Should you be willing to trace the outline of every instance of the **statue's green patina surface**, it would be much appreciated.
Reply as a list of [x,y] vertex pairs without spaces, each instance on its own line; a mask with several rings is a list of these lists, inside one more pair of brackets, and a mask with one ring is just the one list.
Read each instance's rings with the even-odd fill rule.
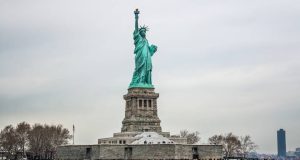
[[135,29],[133,35],[135,48],[134,52],[135,56],[135,68],[131,82],[129,88],[155,88],[152,84],[151,71],[152,73],[152,63],[151,58],[153,55],[157,50],[157,46],[153,45],[150,46],[147,39],[146,38],[146,33],[148,30],[148,28],[144,26],[139,28],[138,25],[139,12],[137,8],[134,12],[135,16]]

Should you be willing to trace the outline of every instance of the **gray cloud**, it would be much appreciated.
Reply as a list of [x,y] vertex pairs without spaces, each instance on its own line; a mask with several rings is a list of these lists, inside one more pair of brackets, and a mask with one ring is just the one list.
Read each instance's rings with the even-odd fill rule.
[[149,42],[158,45],[158,52],[153,58],[153,79],[156,89],[160,93],[159,104],[159,115],[162,121],[163,130],[178,133],[180,129],[199,130],[202,136],[202,143],[206,142],[207,137],[217,133],[234,132],[241,135],[250,134],[260,146],[259,152],[276,153],[276,130],[282,127],[287,130],[287,144],[289,151],[299,146],[300,127],[295,124],[299,121],[300,74],[299,69],[300,33],[299,29],[300,3],[296,1],[281,1],[277,0],[261,1],[144,1],[28,1],[0,1],[0,127],[22,121],[45,123],[61,123],[71,129],[72,124],[76,125],[77,143],[96,143],[97,138],[109,136],[114,132],[119,132],[124,114],[124,102],[121,95],[125,94],[133,72],[134,62],[132,33],[133,29],[133,10],[138,6],[141,11],[141,24],[149,25],[150,29],[147,35]]

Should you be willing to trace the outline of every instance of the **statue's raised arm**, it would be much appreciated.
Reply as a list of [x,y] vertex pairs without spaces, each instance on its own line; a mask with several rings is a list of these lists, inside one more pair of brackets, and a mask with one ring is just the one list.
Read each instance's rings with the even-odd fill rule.
[[139,16],[138,16],[140,12],[139,11],[137,8],[134,12],[135,16],[135,31],[138,31],[138,20]]

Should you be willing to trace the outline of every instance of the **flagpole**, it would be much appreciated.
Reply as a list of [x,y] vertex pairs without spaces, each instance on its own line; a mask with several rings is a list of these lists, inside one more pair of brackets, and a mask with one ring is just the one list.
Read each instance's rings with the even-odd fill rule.
[[74,144],[74,137],[75,127],[73,123],[73,125],[73,146]]

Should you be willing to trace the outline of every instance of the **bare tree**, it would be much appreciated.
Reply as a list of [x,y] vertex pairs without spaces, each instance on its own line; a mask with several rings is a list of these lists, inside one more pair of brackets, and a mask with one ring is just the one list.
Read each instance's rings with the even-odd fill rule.
[[26,123],[27,122],[23,122],[18,124],[17,125],[16,129],[15,132],[16,130],[17,141],[18,145],[22,152],[22,155],[24,158],[25,154],[25,149],[28,144],[28,133],[30,130],[31,129],[30,124]]
[[247,135],[245,136],[240,136],[239,140],[240,140],[241,143],[240,152],[244,159],[245,158],[246,158],[250,152],[255,151],[258,146],[253,142],[250,136],[251,135]]
[[188,130],[184,129],[185,130],[181,130],[180,133],[180,137],[187,137],[188,133],[189,134]]
[[235,135],[231,133],[227,133],[229,134],[221,135],[215,135],[209,138],[209,140],[208,140],[210,144],[218,145],[222,145],[223,147],[224,156],[225,158],[230,157],[236,156],[239,152],[240,151],[241,143],[238,137],[238,136]]
[[32,129],[29,133],[29,146],[30,150],[34,153],[36,158],[41,159],[41,158],[48,159],[53,159],[55,156],[56,150],[59,145],[63,145],[68,143],[68,141],[71,137],[68,130],[61,125],[50,125],[52,126],[47,125],[35,124],[32,128]]
[[27,122],[22,122],[16,125],[18,126],[15,128],[11,125],[6,126],[0,133],[0,145],[3,149],[9,153],[10,159],[14,158],[15,159],[19,158],[17,153],[22,153],[23,158],[27,149],[34,153],[35,159],[53,159],[55,156],[56,150],[59,145],[63,145],[68,143],[68,140],[72,137],[67,129],[60,125],[52,125],[50,126],[46,124],[44,125],[39,124],[35,124],[31,127]]
[[239,152],[240,146],[241,148],[241,143],[237,136],[231,133],[229,133],[224,136],[224,141],[223,145],[224,149],[225,157],[232,157],[236,156]]
[[198,133],[198,131],[192,132],[190,133],[189,131],[185,130],[181,130],[180,133],[180,137],[187,138],[187,143],[190,144],[194,144],[200,141],[199,131]]
[[44,141],[44,135],[45,137],[43,130],[43,126],[40,124],[34,124],[31,129],[28,136],[29,142],[29,149],[34,155],[36,160],[41,158],[41,153],[43,153]]
[[68,144],[68,140],[72,138],[68,130],[61,125],[54,126],[56,125],[48,126],[46,125],[44,126],[47,131],[46,150],[46,157],[48,157],[51,159],[55,156],[56,150],[58,146]]
[[223,136],[221,135],[215,135],[211,137],[208,139],[208,141],[209,143],[215,145],[221,145],[223,140]]
[[[8,152],[8,158],[12,159],[14,155],[15,156],[16,156],[19,148],[18,147],[17,142],[18,142],[15,129],[12,125],[8,125],[1,131],[0,136],[0,143],[4,150]],[[16,157],[15,158],[16,160]]]

